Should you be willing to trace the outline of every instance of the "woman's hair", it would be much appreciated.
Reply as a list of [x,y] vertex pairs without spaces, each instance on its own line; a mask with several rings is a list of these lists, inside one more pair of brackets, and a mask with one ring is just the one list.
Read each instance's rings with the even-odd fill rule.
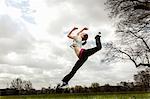
[[84,34],[82,40],[83,41],[87,40],[88,38],[88,34]]
[[88,35],[89,34],[84,34],[84,38],[83,36],[82,41],[85,41],[81,44],[84,45],[87,43]]

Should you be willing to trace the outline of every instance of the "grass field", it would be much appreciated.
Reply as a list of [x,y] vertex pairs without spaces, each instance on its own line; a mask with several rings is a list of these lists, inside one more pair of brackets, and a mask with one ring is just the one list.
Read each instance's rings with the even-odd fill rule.
[[136,93],[132,94],[122,93],[107,93],[103,94],[57,94],[41,95],[35,95],[29,96],[31,95],[19,96],[0,96],[0,99],[150,99],[150,93]]

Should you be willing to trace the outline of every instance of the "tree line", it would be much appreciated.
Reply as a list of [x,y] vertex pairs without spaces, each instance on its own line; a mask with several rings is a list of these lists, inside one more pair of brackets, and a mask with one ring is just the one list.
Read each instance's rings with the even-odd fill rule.
[[45,94],[68,93],[86,93],[105,92],[120,92],[137,91],[150,91],[150,68],[147,68],[147,69],[140,71],[136,74],[133,75],[134,81],[135,82],[130,82],[122,81],[115,86],[109,85],[111,84],[100,85],[100,84],[96,82],[92,83],[89,87],[85,86],[77,85],[73,87],[59,88],[60,84],[56,84],[58,85],[53,87],[53,88],[49,86],[48,88],[44,88],[44,87],[39,90],[34,89],[32,86],[32,82],[30,81],[22,80],[21,78],[17,78],[11,81],[9,87],[5,89],[0,89],[0,95],[22,95],[41,94]]

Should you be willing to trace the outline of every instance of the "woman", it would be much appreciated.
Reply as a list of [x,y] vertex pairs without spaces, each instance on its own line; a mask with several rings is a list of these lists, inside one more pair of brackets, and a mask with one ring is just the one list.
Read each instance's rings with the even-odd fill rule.
[[76,54],[79,59],[78,60],[75,64],[73,68],[69,74],[64,77],[62,81],[63,81],[63,84],[60,86],[62,87],[68,84],[69,80],[73,77],[76,72],[84,63],[88,58],[90,56],[98,51],[102,48],[100,40],[101,35],[100,37],[100,35],[96,35],[95,39],[96,41],[96,47],[88,49],[84,49],[83,50],[82,45],[85,45],[88,38],[88,34],[82,32],[85,30],[88,30],[88,28],[84,27],[86,28],[84,28],[79,32],[78,32],[76,36],[73,36],[71,35],[73,31],[79,29],[75,27],[71,30],[67,36],[71,39],[73,39],[73,45],[72,43],[71,48],[72,46]]

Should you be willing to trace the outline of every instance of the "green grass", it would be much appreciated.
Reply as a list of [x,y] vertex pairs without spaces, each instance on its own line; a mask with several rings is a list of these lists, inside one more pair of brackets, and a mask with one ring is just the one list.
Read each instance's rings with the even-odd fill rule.
[[[150,93],[141,93],[137,92],[139,93],[105,93],[101,94],[103,93],[91,94],[55,94],[39,95],[32,95],[16,96],[0,96],[0,99],[150,99]],[[134,98],[135,97],[137,98]]]

